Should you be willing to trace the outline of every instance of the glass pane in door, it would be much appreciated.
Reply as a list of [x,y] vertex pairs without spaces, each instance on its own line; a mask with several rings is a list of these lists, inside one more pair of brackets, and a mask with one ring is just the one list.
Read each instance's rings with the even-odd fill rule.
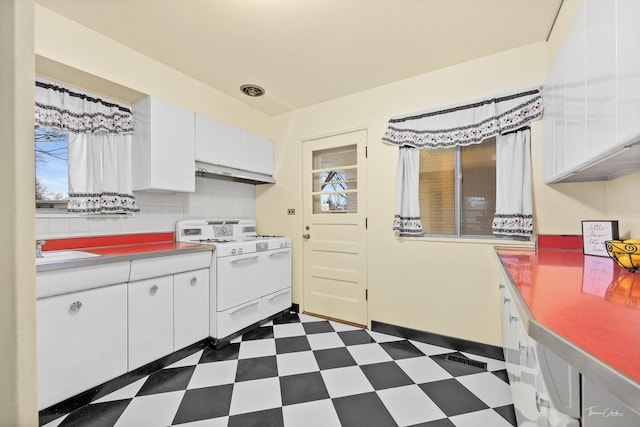
[[357,145],[352,145],[313,152],[312,191],[314,214],[350,213],[357,213]]

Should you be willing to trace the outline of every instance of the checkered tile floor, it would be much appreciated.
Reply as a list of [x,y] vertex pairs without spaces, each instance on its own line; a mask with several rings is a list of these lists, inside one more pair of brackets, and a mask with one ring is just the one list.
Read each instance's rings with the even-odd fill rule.
[[45,427],[66,426],[171,426],[206,427],[229,426],[302,426],[306,427],[357,426],[377,427],[392,426],[409,426],[508,427],[516,423],[504,362],[468,354],[463,355],[487,363],[487,370],[447,360],[446,353],[463,354],[444,348],[361,329],[301,314],[293,314],[269,323],[237,339],[221,350],[206,348],[49,423]]

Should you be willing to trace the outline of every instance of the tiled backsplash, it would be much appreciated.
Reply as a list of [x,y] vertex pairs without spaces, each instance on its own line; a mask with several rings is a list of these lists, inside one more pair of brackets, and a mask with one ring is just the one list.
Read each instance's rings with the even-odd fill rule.
[[196,192],[189,193],[135,192],[136,197],[141,213],[133,216],[117,216],[111,215],[106,217],[66,214],[36,214],[36,238],[45,238],[132,233],[166,231],[173,231],[176,221],[183,218],[203,217],[210,218],[230,218],[253,219],[255,215],[255,185],[207,178],[196,177]]

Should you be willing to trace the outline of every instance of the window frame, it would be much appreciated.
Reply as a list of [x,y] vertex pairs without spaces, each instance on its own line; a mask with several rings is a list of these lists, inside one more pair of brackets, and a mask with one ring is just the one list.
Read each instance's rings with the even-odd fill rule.
[[453,147],[454,151],[454,224],[455,234],[425,233],[419,236],[413,235],[411,237],[435,239],[472,240],[484,240],[517,241],[530,242],[530,237],[526,236],[486,234],[487,235],[469,234],[462,234],[462,185],[464,174],[462,167],[462,150],[469,145],[462,146],[458,145]]

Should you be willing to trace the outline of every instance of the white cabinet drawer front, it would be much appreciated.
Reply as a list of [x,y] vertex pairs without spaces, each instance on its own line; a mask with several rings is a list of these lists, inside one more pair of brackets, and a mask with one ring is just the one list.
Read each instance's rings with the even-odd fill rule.
[[209,269],[198,270],[174,275],[174,351],[185,347],[209,336]]
[[217,325],[218,331],[217,338],[223,338],[236,332],[261,320],[261,302],[260,298],[227,310],[222,312],[218,312],[217,321]]
[[167,276],[135,282],[128,283],[129,345],[129,371],[173,352],[173,276]]
[[37,303],[38,404],[38,408],[42,409],[125,373],[127,369],[127,284],[116,285],[64,295],[41,299]]
[[110,263],[83,267],[56,270],[40,272],[37,275],[37,298],[41,298],[73,292],[81,291],[94,288],[127,282],[129,278],[130,261]]
[[134,281],[173,274],[210,267],[212,252],[210,251],[196,253],[176,255],[162,257],[134,260],[131,263],[131,271],[129,281]]
[[271,251],[261,255],[261,261],[263,274],[262,289],[262,295],[270,294],[279,290],[291,287],[291,273],[292,269],[291,264],[291,250],[284,250],[280,251]]
[[282,311],[290,307],[291,307],[291,289],[286,289],[263,297],[261,305],[261,315],[262,319],[266,318]]
[[217,307],[218,311],[222,311],[261,297],[262,280],[262,276],[260,264],[260,256],[257,254],[249,254],[251,255],[242,256],[218,258],[217,265],[218,272],[217,281]]

